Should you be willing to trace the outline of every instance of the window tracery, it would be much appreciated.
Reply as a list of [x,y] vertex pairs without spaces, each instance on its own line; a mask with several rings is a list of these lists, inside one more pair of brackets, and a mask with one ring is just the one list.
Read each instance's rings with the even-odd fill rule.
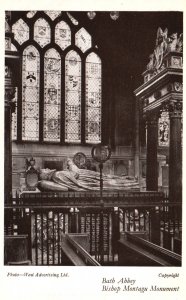
[[[14,33],[14,37],[12,45],[12,50],[22,52],[22,79],[19,99],[17,104],[21,117],[20,126],[17,125],[17,110],[13,117],[13,127],[12,136],[14,140],[26,141],[60,143],[58,142],[75,143],[79,143],[83,142],[92,144],[101,142],[101,114],[102,116],[101,103],[102,96],[101,87],[101,59],[94,51],[92,44],[92,38],[85,28],[76,28],[72,30],[71,26],[63,18],[64,14],[59,11],[44,11],[45,14],[50,17],[51,22],[47,22],[44,17],[43,13],[35,11],[26,12],[26,18],[20,19],[13,24],[12,29]],[[88,55],[85,52],[92,50]],[[80,23],[75,22],[76,27]],[[54,21],[58,18],[57,22]]]
[[19,19],[12,27],[12,31],[14,34],[14,39],[21,45],[29,39],[29,28],[27,24],[21,19]]
[[83,28],[82,28],[76,33],[75,38],[75,43],[78,48],[84,53],[85,52],[89,49],[91,48],[92,44],[92,42],[90,34]]
[[49,25],[47,21],[43,18],[39,18],[35,23],[34,28],[34,39],[42,48],[48,44],[50,43],[51,39],[51,30]]
[[62,50],[65,50],[71,43],[71,32],[70,28],[66,22],[62,21],[58,23],[55,28],[55,43],[59,45]]

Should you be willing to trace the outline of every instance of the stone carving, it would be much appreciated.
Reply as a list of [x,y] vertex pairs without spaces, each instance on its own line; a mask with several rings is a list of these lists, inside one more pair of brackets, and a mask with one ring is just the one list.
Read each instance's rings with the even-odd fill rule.
[[149,62],[147,65],[147,69],[151,75],[150,78],[158,73],[164,69],[165,67],[163,60],[164,56],[169,52],[182,52],[183,50],[183,36],[182,32],[178,37],[178,33],[174,33],[169,36],[168,35],[168,31],[167,27],[164,31],[159,27],[157,31],[157,35],[155,48],[153,53],[149,56]]
[[182,112],[182,102],[180,101],[172,101],[168,104],[169,106],[169,112]]
[[174,100],[176,101],[173,100],[169,101],[168,101],[163,104],[162,109],[167,111],[169,112],[169,116],[172,117],[182,117],[182,108],[183,104],[182,101]]
[[159,146],[168,146],[169,144],[169,115],[168,111],[164,110],[166,111],[162,111],[159,119],[158,130],[158,134]]
[[16,104],[15,99],[15,94],[16,90],[15,87],[6,87],[5,85],[5,107],[9,107],[11,108],[11,112],[14,113],[15,111]]
[[183,84],[180,82],[174,82],[174,90],[177,92],[183,92]]
[[10,12],[6,12],[5,19],[5,33],[7,33],[11,32],[10,21]]
[[[86,169],[79,169],[74,163],[71,159],[67,159],[67,169],[60,171],[45,169],[40,169],[40,177],[41,181],[39,187],[43,190],[49,189],[54,190],[54,188],[58,190],[85,191],[100,191],[100,174],[101,173]],[[117,191],[133,189],[139,188],[139,184],[136,178],[124,175],[125,176],[119,176],[108,174],[109,175],[103,174],[103,190],[112,191]],[[49,180],[49,185],[47,184]]]
[[177,33],[173,33],[167,40],[168,47],[168,51],[173,51],[182,52],[183,48],[183,34],[180,34],[178,38],[178,34]]
[[164,32],[161,28],[158,28],[156,42],[156,46],[154,50],[154,68],[158,70],[162,64],[163,60],[164,53],[166,52],[167,48],[167,41],[168,29],[166,28]]

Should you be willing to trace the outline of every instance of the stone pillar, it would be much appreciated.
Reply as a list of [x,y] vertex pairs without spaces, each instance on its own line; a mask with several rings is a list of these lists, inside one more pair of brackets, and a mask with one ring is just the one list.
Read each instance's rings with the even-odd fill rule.
[[12,65],[10,52],[11,50],[11,39],[12,37],[11,28],[9,24],[11,15],[10,12],[6,12],[5,19],[5,112],[4,127],[5,131],[4,136],[4,151],[5,155],[4,166],[5,171],[4,174],[4,184],[5,198],[5,202],[7,203],[11,201],[12,189],[12,154],[11,131],[11,126],[12,112],[14,111],[15,107],[14,102],[12,102],[12,101],[15,96],[15,89],[13,86]]
[[178,101],[171,101],[169,104],[170,127],[170,136],[169,157],[169,201],[172,202],[180,202],[182,198],[182,155],[181,134],[181,129],[182,107],[182,102]]
[[[4,183],[5,197],[5,201],[6,203],[11,201],[12,189],[12,151],[11,130],[11,124],[12,112],[14,109],[14,104],[12,101],[15,95],[15,88],[10,85],[10,86],[5,84],[5,110],[4,129],[5,129],[4,136],[4,149],[5,157],[4,161],[5,167],[4,165],[5,171]],[[6,66],[5,65],[6,70],[5,75],[6,77],[6,72],[8,72],[11,70]]]
[[140,100],[136,99],[136,103],[135,116],[135,157],[134,161],[135,167],[135,176],[140,182],[140,178],[139,163],[140,151],[139,134],[139,101]]
[[157,154],[158,132],[158,119],[156,114],[150,114],[147,118],[147,162],[146,181],[146,189],[149,191],[158,191],[158,173]]

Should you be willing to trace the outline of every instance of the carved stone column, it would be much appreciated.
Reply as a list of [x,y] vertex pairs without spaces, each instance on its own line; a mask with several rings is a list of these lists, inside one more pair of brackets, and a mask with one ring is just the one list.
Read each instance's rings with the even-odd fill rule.
[[170,136],[169,157],[169,201],[172,202],[177,202],[181,201],[182,197],[182,155],[181,134],[181,129],[182,107],[182,102],[178,101],[171,101],[168,105],[169,110],[170,122]]
[[[5,203],[10,202],[11,197],[12,193],[12,152],[11,131],[11,123],[12,113],[14,110],[14,102],[12,102],[13,97],[14,99],[15,93],[15,88],[10,85],[5,85],[5,109],[4,130],[5,128],[4,137],[4,148],[5,157],[4,161],[5,167],[4,165],[5,173],[4,181],[5,199]],[[5,66],[6,70],[8,69],[7,65],[6,67]],[[5,75],[6,77],[6,72]]]
[[139,109],[140,109],[139,106],[139,102],[137,99],[136,103],[135,114],[135,154],[134,158],[135,170],[135,176],[140,182],[140,172],[139,163],[140,153],[140,149],[139,134],[140,136],[139,127],[139,112],[140,114]]
[[11,54],[11,42],[12,34],[11,30],[10,21],[11,16],[10,12],[6,12],[5,19],[5,101],[5,112],[4,127],[5,131],[4,136],[4,157],[5,155],[4,164],[4,168],[5,172],[4,177],[5,202],[7,203],[11,201],[12,189],[12,154],[11,131],[11,126],[12,112],[14,112],[15,106],[14,102],[12,100],[14,99],[15,95],[15,86],[14,88],[13,83],[12,66],[13,66]]
[[149,191],[157,191],[158,189],[158,173],[157,154],[158,132],[158,119],[156,114],[150,114],[147,119],[147,161],[146,180],[146,189]]

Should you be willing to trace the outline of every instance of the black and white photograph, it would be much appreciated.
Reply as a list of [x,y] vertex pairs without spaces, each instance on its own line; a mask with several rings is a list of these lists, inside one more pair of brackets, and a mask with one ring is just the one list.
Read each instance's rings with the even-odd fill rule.
[[144,267],[147,274],[149,270],[158,270],[159,277],[178,278],[183,266],[182,255],[182,194],[183,102],[183,10],[135,10],[99,10],[93,8],[89,10],[76,9],[64,10],[63,6],[53,9],[51,3],[51,9],[47,10],[4,9],[4,67],[5,71],[4,80],[4,209],[3,264],[9,277],[48,277],[68,277],[68,271],[73,272],[71,267],[83,267],[79,270],[89,270],[86,276],[92,271],[111,270],[116,274],[118,269],[123,271],[122,277],[101,275],[99,282],[102,300],[110,293],[109,297],[128,297],[130,291],[143,293],[147,291],[155,295],[156,292],[167,292],[176,299],[181,299],[178,284],[165,282],[158,285],[155,281],[146,286],[144,280],[142,288],[135,277],[124,275],[124,270],[133,270],[133,274]]

